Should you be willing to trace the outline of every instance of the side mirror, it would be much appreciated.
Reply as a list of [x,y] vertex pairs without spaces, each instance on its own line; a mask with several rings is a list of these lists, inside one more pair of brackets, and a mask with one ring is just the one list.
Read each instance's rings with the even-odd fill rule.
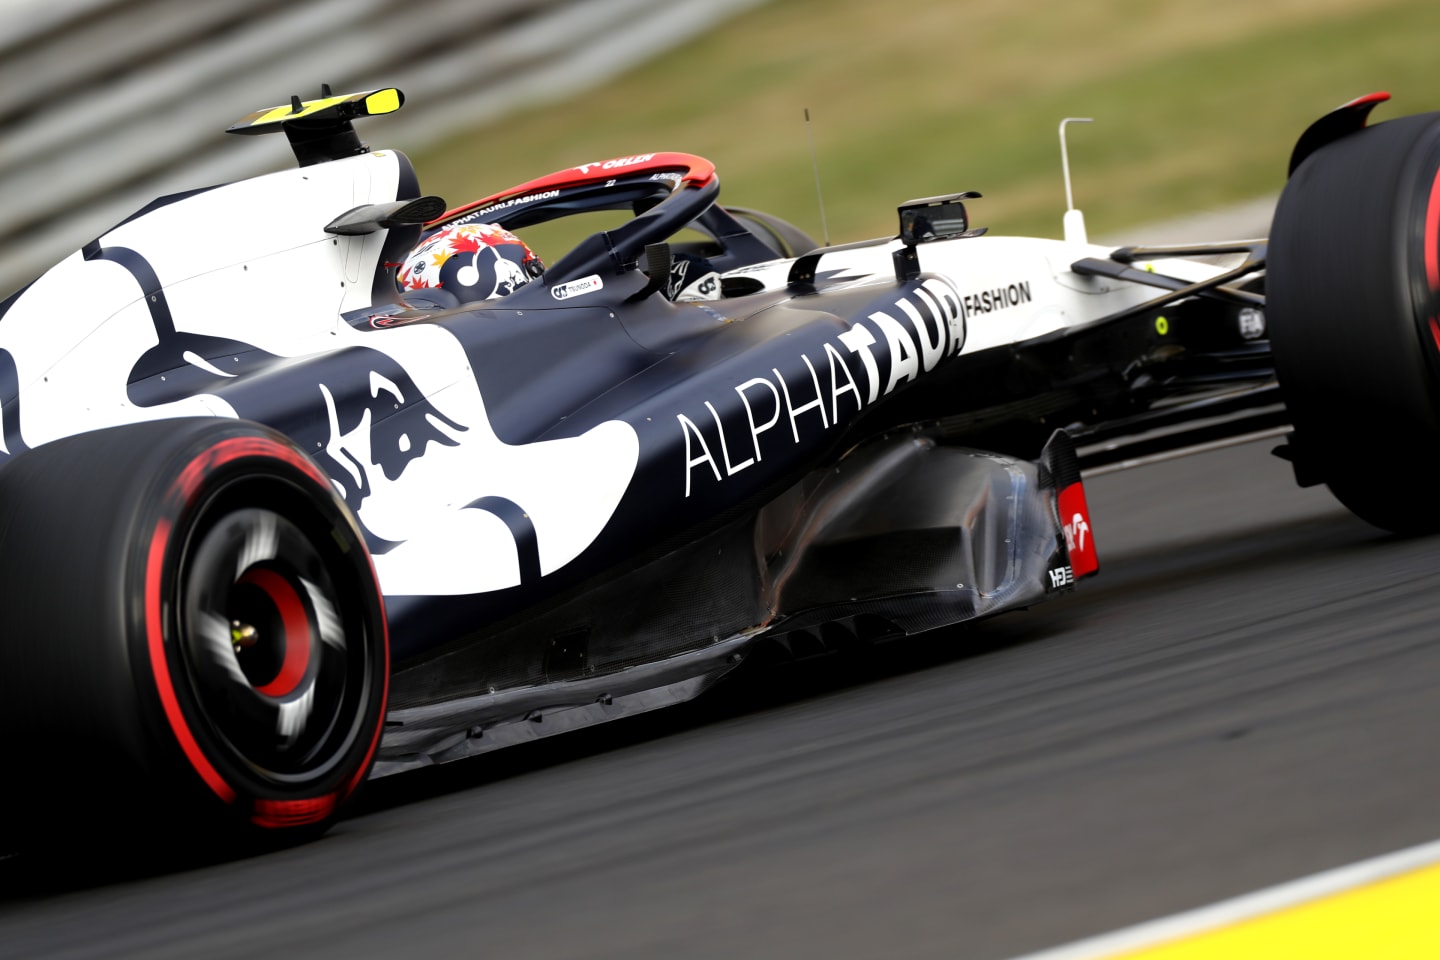
[[917,245],[935,240],[982,235],[986,228],[969,231],[968,215],[963,201],[982,197],[978,191],[967,191],[948,195],[910,200],[898,207],[899,223],[899,238],[904,246],[893,253],[897,282],[904,283],[919,276]]
[[911,200],[899,206],[899,237],[903,243],[910,246],[934,240],[962,236],[969,231],[968,215],[963,201],[982,197],[976,190],[948,195]]

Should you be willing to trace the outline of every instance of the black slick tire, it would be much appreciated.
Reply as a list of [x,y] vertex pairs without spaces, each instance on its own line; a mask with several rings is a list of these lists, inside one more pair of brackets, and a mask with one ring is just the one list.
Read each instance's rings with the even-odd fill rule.
[[361,533],[324,475],[284,437],[255,423],[186,418],[128,425],[65,438],[21,454],[0,469],[0,715],[15,747],[3,805],[11,828],[120,834],[139,830],[276,840],[309,838],[326,828],[365,778],[379,743],[388,681],[388,649],[382,601]]
[[1267,318],[1279,381],[1294,427],[1292,446],[1298,475],[1324,482],[1353,513],[1375,525],[1397,533],[1418,534],[1440,530],[1440,503],[1425,483],[1440,445],[1440,221],[1440,112],[1401,118],[1359,130],[1315,151],[1297,168],[1282,194],[1272,226],[1267,269]]

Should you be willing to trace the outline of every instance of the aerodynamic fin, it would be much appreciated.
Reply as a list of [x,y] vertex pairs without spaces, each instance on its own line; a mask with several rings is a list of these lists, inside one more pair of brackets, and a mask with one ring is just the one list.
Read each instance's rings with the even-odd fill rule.
[[1318,149],[1335,140],[1365,127],[1371,110],[1376,106],[1390,99],[1390,93],[1381,91],[1369,94],[1350,101],[1324,115],[1312,123],[1299,137],[1290,159],[1286,177],[1292,176],[1304,160]]

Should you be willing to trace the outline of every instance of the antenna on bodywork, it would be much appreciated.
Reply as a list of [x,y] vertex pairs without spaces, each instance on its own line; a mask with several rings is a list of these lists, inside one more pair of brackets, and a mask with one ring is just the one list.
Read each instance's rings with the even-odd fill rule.
[[823,245],[828,247],[830,244],[818,166],[818,161],[813,134],[810,113],[807,106],[804,110],[804,116],[811,155],[820,214]]
[[1082,212],[1074,206],[1066,140],[1066,125],[1072,123],[1092,123],[1094,118],[1066,117],[1059,123],[1059,134],[1062,158],[1062,168],[1065,187],[1067,208],[1062,220],[1064,240],[1068,242],[1082,244],[1088,241]]

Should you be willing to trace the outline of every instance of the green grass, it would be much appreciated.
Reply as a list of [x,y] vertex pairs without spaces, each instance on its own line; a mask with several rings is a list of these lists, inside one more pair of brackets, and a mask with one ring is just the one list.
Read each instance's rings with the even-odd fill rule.
[[895,204],[912,197],[977,188],[986,198],[970,204],[973,221],[997,232],[1057,235],[1064,202],[1056,127],[1063,116],[1092,116],[1096,123],[1069,129],[1075,196],[1097,234],[1277,192],[1295,139],[1311,120],[1346,99],[1383,88],[1397,100],[1378,109],[1376,119],[1440,108],[1440,2],[1425,0],[1157,0],[1147,5],[1128,0],[916,0],[907,6],[863,0],[774,0],[671,54],[576,98],[457,135],[439,148],[413,153],[425,188],[457,204],[565,166],[659,149],[698,153],[718,164],[724,201],[769,210],[820,235],[804,110],[811,110],[831,239],[834,243],[895,232]]

